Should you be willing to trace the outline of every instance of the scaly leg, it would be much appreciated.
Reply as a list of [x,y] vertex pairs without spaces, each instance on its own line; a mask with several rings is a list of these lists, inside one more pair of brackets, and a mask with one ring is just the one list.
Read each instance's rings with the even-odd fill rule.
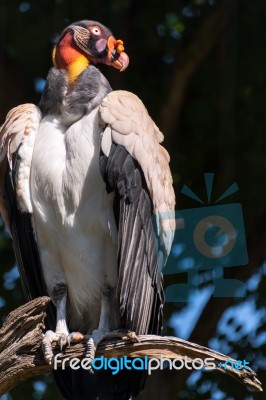
[[56,341],[59,345],[61,350],[66,344],[70,345],[71,340],[71,336],[68,329],[66,321],[66,310],[67,292],[67,288],[65,283],[58,283],[53,289],[52,295],[52,299],[56,307],[57,317],[56,329],[55,332],[48,330],[44,335],[42,343],[42,347],[45,359],[47,363],[51,365],[53,360],[53,356],[52,343]]
[[[127,337],[130,341],[134,342],[138,342],[138,339],[135,333],[126,329],[121,329],[110,331],[110,319],[112,302],[111,299],[111,291],[102,294],[101,304],[101,308],[99,324],[97,329],[93,331],[87,342],[87,348],[86,357],[92,361],[95,357],[96,349],[100,342],[107,338],[123,338]],[[90,373],[93,373],[92,367],[89,370]]]

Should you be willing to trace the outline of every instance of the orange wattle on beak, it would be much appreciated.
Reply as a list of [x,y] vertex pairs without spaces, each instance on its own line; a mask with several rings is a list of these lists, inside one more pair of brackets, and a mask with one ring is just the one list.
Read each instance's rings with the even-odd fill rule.
[[106,59],[106,64],[111,65],[121,71],[123,71],[128,67],[129,63],[129,59],[128,55],[124,52],[124,48],[123,43],[121,40],[117,40],[112,36],[111,35],[108,39],[107,44],[108,53]]

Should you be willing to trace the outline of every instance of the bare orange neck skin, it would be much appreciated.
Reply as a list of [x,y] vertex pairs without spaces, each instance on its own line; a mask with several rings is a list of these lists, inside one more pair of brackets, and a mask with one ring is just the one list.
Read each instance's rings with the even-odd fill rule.
[[87,57],[76,47],[73,41],[72,36],[69,31],[62,39],[58,45],[53,53],[53,61],[55,66],[60,69],[65,69],[68,73],[70,83],[73,83],[83,70],[89,65],[89,61]]

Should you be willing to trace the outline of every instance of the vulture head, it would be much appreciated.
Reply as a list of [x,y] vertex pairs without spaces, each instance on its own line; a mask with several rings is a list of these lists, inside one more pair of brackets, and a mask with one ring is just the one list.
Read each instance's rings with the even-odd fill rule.
[[64,69],[68,72],[70,81],[74,81],[81,72],[91,63],[93,64],[102,63],[113,66],[123,72],[127,67],[129,63],[129,59],[127,55],[124,51],[123,41],[115,39],[110,30],[103,25],[95,21],[84,20],[72,24],[65,28],[53,50],[53,61],[55,66],[60,69]]

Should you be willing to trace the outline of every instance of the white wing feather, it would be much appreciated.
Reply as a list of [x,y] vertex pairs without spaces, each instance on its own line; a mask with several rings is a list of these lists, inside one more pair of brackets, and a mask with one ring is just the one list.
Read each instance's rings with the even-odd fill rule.
[[38,107],[33,104],[24,104],[10,110],[3,125],[0,128],[0,212],[7,226],[9,227],[6,203],[5,183],[5,173],[7,162],[12,170],[12,156],[18,149],[20,158],[20,164],[17,176],[17,201],[22,212],[32,212],[32,207],[30,197],[30,187],[29,183],[31,162],[34,144],[36,135],[42,115]]
[[156,217],[158,233],[166,250],[167,254],[169,254],[175,230],[175,216],[174,212],[175,204],[175,196],[173,188],[173,183],[169,165],[170,158],[168,153],[160,144],[164,138],[162,134],[149,115],[145,107],[139,98],[132,93],[125,91],[115,91],[108,94],[102,103],[99,110],[102,123],[107,125],[102,137],[102,150],[107,157],[109,154],[112,142],[124,146],[133,158],[137,160],[142,169],[153,204]]

